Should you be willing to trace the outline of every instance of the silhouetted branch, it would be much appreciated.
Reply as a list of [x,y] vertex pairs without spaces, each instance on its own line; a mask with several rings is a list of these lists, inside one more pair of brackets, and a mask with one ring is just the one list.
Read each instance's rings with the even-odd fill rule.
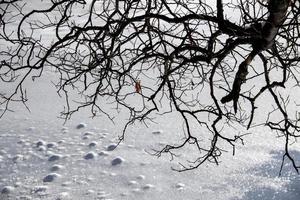
[[[2,0],[0,4],[0,104],[4,109],[0,116],[12,108],[10,102],[19,101],[26,105],[27,97],[25,84],[27,80],[39,78],[46,71],[50,71],[58,77],[55,83],[58,94],[66,99],[65,109],[60,116],[67,121],[74,113],[86,108],[90,109],[92,116],[104,115],[113,121],[119,112],[126,112],[129,116],[119,137],[120,141],[124,139],[127,129],[136,122],[148,123],[153,121],[154,114],[165,115],[171,112],[177,112],[184,125],[183,139],[154,152],[158,157],[167,152],[173,158],[179,159],[178,154],[184,147],[193,147],[197,150],[194,159],[179,165],[178,171],[195,169],[205,162],[219,163],[220,156],[224,151],[222,141],[231,146],[234,155],[236,143],[244,143],[243,138],[253,126],[264,125],[277,132],[286,139],[284,159],[290,160],[297,172],[299,168],[289,150],[291,142],[300,136],[300,115],[294,108],[300,104],[289,100],[293,95],[281,92],[286,88],[299,89],[299,55],[300,39],[299,20],[300,8],[299,1],[281,0],[258,1],[250,0],[203,2],[196,2],[181,0],[108,1],[102,0],[70,0],[40,1]],[[266,96],[270,98],[271,111],[260,102]],[[257,122],[257,112],[265,113],[265,120]],[[8,85],[15,89],[8,91],[1,90]]]

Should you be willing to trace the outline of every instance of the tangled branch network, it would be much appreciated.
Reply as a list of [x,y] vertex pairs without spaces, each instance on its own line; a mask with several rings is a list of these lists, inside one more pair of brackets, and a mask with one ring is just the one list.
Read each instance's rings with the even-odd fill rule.
[[[40,78],[45,70],[54,70],[58,78],[56,82],[57,92],[66,99],[65,109],[61,114],[67,120],[72,114],[85,108],[89,108],[93,116],[103,114],[113,120],[112,110],[106,108],[106,103],[118,110],[127,110],[129,118],[120,136],[120,141],[124,139],[127,128],[137,121],[148,123],[156,115],[166,115],[171,112],[176,112],[182,118],[184,129],[184,138],[175,145],[167,145],[162,149],[154,153],[159,156],[165,152],[173,156],[185,146],[195,146],[197,154],[196,158],[181,165],[178,171],[195,169],[205,162],[212,162],[218,164],[220,155],[224,152],[220,146],[223,141],[232,146],[234,153],[236,144],[243,141],[243,137],[248,129],[261,125],[267,126],[285,139],[285,151],[282,160],[290,160],[297,172],[299,168],[290,152],[290,144],[295,142],[299,135],[299,101],[296,94],[300,92],[299,81],[299,17],[300,9],[298,0],[271,0],[267,1],[249,0],[219,0],[213,1],[195,0],[45,0],[36,2],[23,0],[0,0],[0,7],[0,81],[1,87],[9,85],[15,89],[10,92],[0,92],[0,103],[5,109],[1,116],[11,109],[10,102],[19,101],[26,105],[27,98],[25,80]],[[81,101],[75,101],[70,93],[83,97]],[[256,117],[258,112],[266,113],[264,118]],[[293,94],[285,91],[294,90]]]

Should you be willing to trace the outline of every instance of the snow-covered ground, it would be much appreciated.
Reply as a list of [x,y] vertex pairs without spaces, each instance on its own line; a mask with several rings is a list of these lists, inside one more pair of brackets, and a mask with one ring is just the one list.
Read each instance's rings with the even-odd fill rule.
[[[8,112],[0,121],[0,200],[43,199],[55,200],[62,199],[85,200],[95,199],[134,200],[150,199],[161,200],[173,199],[204,200],[216,199],[220,200],[243,199],[248,200],[261,199],[296,200],[300,199],[300,180],[288,163],[284,168],[283,176],[278,177],[282,156],[283,142],[266,129],[260,128],[251,131],[251,135],[245,136],[245,145],[237,147],[235,157],[230,153],[223,154],[218,166],[207,163],[196,170],[181,173],[171,170],[171,166],[177,166],[177,162],[170,162],[170,157],[166,155],[158,158],[149,154],[152,148],[158,149],[180,133],[174,126],[175,117],[170,116],[161,123],[151,125],[147,128],[141,125],[137,124],[130,129],[123,143],[114,150],[115,144],[122,127],[118,123],[114,125],[104,117],[90,119],[88,111],[75,114],[73,118],[64,124],[64,120],[56,118],[62,109],[63,100],[58,97],[50,82],[53,74],[49,71],[44,77],[32,83],[27,83],[29,100],[28,105],[32,112],[28,112],[21,104],[12,105],[13,112]],[[192,152],[186,152],[181,155],[182,159]],[[295,151],[296,157],[300,156],[299,152]],[[0,87],[4,91],[10,88]]]

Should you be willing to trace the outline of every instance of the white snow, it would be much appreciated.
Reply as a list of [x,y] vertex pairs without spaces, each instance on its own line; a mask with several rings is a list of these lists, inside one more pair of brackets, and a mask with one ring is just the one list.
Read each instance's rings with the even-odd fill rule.
[[0,155],[6,155],[7,153],[8,152],[2,149],[1,151],[0,149]]
[[128,182],[128,185],[138,185],[138,182],[136,181],[132,180]]
[[46,147],[44,146],[40,146],[38,149],[38,151],[46,151]]
[[70,192],[63,192],[61,193],[60,193],[58,197],[57,196],[56,200],[63,200],[72,199],[69,193]]

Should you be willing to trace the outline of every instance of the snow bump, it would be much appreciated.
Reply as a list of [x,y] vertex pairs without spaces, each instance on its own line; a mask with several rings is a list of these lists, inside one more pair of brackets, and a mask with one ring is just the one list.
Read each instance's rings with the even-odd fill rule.
[[48,175],[44,177],[43,182],[52,182],[58,178],[62,176],[61,175],[56,173],[50,173],[52,174],[48,174]]
[[114,158],[111,162],[111,165],[114,166],[122,164],[124,161],[124,159],[120,157],[118,157]]
[[88,152],[84,157],[84,159],[88,160],[93,159],[98,155],[94,152]]
[[14,187],[10,186],[6,186],[2,188],[1,193],[4,194],[10,194],[16,189]]

